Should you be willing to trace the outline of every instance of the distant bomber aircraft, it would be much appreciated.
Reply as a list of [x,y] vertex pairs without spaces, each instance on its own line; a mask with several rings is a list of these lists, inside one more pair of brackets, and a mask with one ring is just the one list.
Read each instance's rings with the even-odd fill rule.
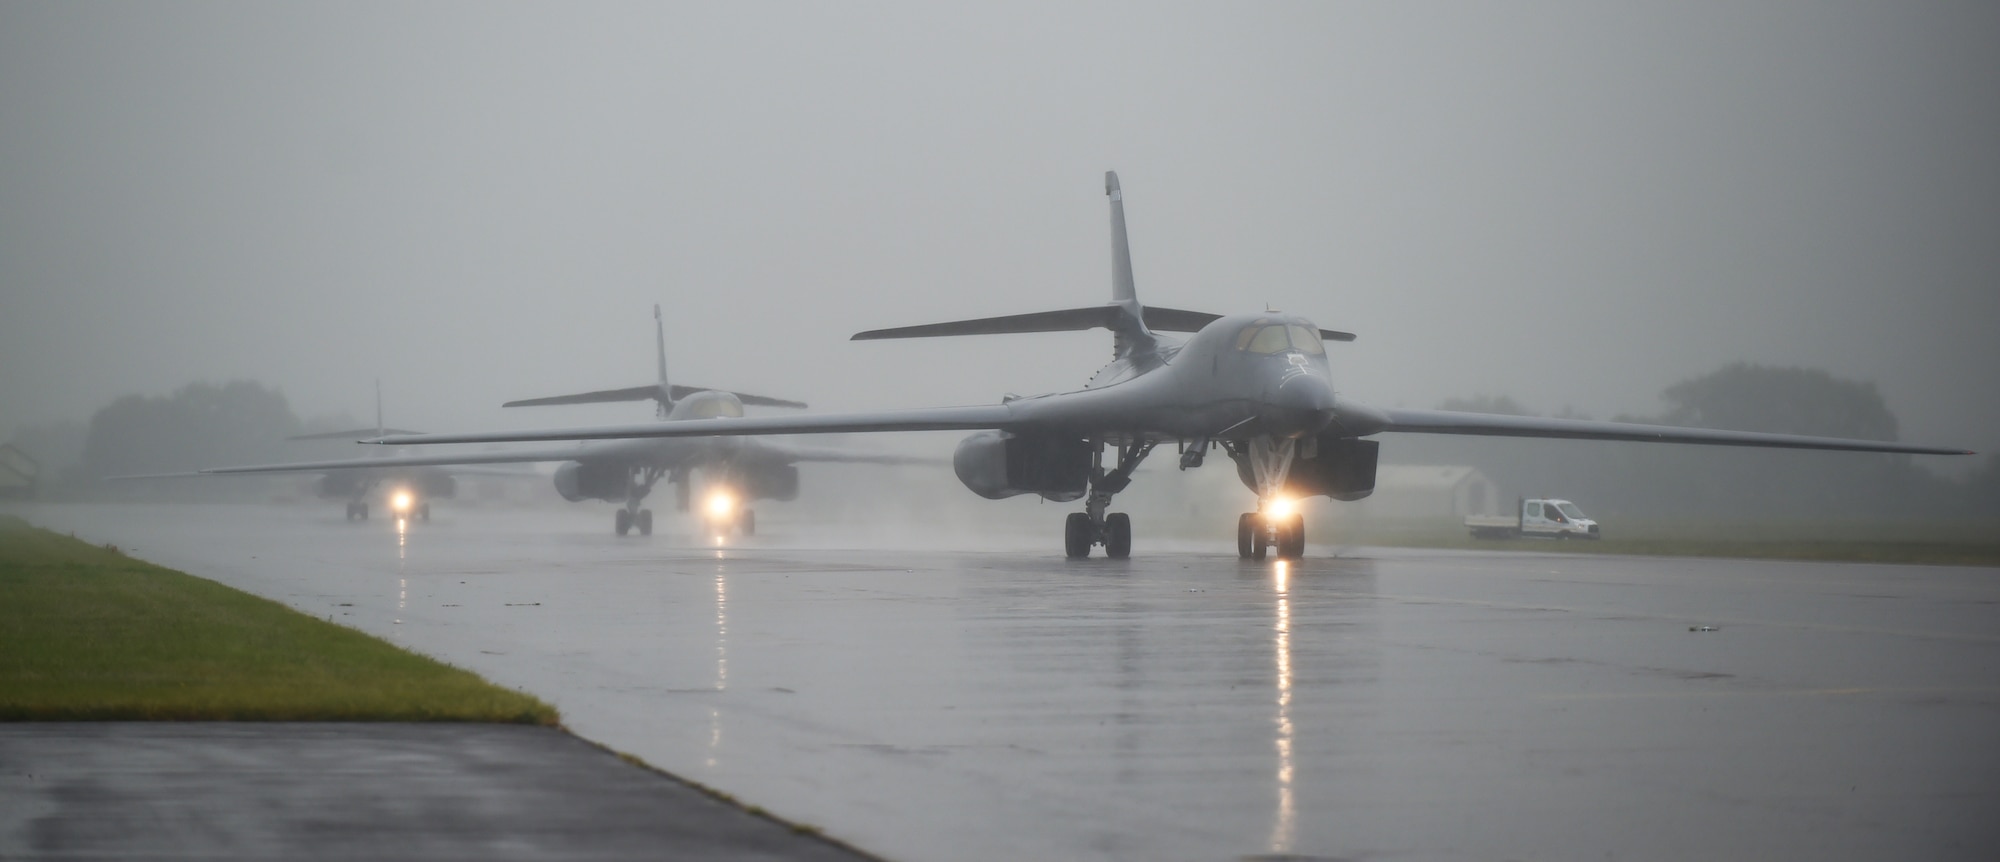
[[[437,443],[926,430],[977,430],[959,445],[953,461],[958,476],[972,492],[993,499],[1031,493],[1059,503],[1084,499],[1084,511],[1068,515],[1063,534],[1068,557],[1086,557],[1097,544],[1115,559],[1129,556],[1133,531],[1128,515],[1108,511],[1114,495],[1127,488],[1135,468],[1161,443],[1174,443],[1183,469],[1200,466],[1211,447],[1220,447],[1235,464],[1240,479],[1258,496],[1258,509],[1237,519],[1238,554],[1261,560],[1270,549],[1289,559],[1302,555],[1306,537],[1297,498],[1322,495],[1347,502],[1369,496],[1374,486],[1379,443],[1367,437],[1386,432],[1584,439],[1929,454],[1971,454],[1963,450],[1850,439],[1426,410],[1374,409],[1336,396],[1323,342],[1353,340],[1353,334],[1322,329],[1298,315],[1270,311],[1229,316],[1142,306],[1136,298],[1120,187],[1115,173],[1107,173],[1114,269],[1111,302],[1105,305],[861,332],[853,340],[1106,329],[1113,333],[1114,359],[1077,391],[1005,399],[997,405],[818,415],[721,419],[692,425],[675,424],[599,426],[539,431],[388,436],[371,442],[394,445]],[[1195,333],[1182,345],[1157,335],[1162,331]]]
[[[401,469],[500,463],[560,462],[553,479],[558,493],[571,502],[594,499],[623,504],[613,519],[617,534],[653,532],[653,512],[641,504],[663,477],[675,486],[678,510],[690,511],[694,474],[700,472],[705,494],[699,513],[704,526],[719,535],[732,530],[747,535],[755,532],[755,515],[748,505],[757,500],[792,500],[799,492],[798,461],[912,463],[921,459],[832,448],[692,434],[663,436],[673,439],[630,439],[548,449],[309,462],[208,469],[201,474],[242,474]],[[507,402],[505,407],[643,400],[657,401],[660,426],[708,427],[715,422],[741,421],[745,405],[803,408],[806,404],[763,396],[670,384],[667,377],[662,313],[656,304],[657,383],[644,386]]]

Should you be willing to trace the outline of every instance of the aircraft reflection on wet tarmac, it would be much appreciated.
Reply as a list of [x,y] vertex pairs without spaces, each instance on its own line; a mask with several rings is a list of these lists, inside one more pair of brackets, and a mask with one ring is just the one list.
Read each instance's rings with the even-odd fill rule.
[[2000,834],[1987,815],[2000,795],[2000,756],[1990,729],[2000,698],[2000,585],[1992,569],[1365,550],[1281,564],[1177,553],[1147,559],[1062,561],[1031,535],[981,552],[815,551],[810,533],[773,527],[789,548],[708,547],[704,540],[620,542],[583,514],[488,512],[407,533],[395,551],[286,512],[150,507],[47,507],[38,522],[321,613],[349,602],[341,621],[554,701],[577,733],[890,858],[1210,859],[1265,855],[1436,858],[1989,858]]

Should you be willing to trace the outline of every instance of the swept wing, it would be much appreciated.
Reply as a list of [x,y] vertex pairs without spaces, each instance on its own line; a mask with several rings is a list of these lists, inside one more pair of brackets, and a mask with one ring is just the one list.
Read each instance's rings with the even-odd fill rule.
[[[1557,419],[1424,410],[1362,410],[1342,413],[1359,421],[1352,422],[1356,437],[1388,432],[1538,438],[1551,438],[1922,454],[1970,454],[1966,449],[1816,436],[1719,430],[1601,421]],[[798,416],[729,418],[686,422],[591,426],[539,430],[386,436],[369,442],[393,445],[516,442],[669,437],[997,429],[1028,427],[1032,425],[1004,405],[994,405]],[[1107,433],[1122,427],[1121,416],[1106,414],[1101,424]]]
[[539,430],[408,435],[393,435],[364,442],[393,445],[617,439],[899,431],[975,430],[1005,428],[1015,424],[1013,412],[1003,405],[992,405],[796,416],[773,416],[730,418],[575,427]]
[[1752,447],[1956,455],[1973,453],[1959,448],[1920,446],[1891,442],[1786,434],[1720,430],[1602,421],[1513,416],[1447,411],[1394,409],[1379,411],[1384,420],[1379,431],[1480,436],[1580,439]]

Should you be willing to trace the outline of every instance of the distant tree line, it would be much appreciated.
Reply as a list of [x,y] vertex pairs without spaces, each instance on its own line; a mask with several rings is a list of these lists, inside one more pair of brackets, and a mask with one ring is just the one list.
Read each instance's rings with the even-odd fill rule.
[[[1774,520],[1841,518],[1959,518],[2000,516],[2000,459],[1989,456],[1983,467],[1963,481],[1950,480],[1914,464],[1916,456],[1634,443],[1399,435],[1384,445],[1384,460],[1395,463],[1460,464],[1476,467],[1495,481],[1504,497],[1548,495],[1570,497],[1607,516],[1758,518]],[[1661,393],[1667,409],[1658,416],[1617,416],[1617,421],[1878,440],[1897,440],[1897,422],[1874,384],[1839,379],[1821,370],[1740,363],[1668,387]],[[1440,409],[1532,415],[1512,398],[1488,396],[1447,400]]]
[[299,460],[303,454],[285,438],[301,433],[302,424],[281,392],[256,382],[239,380],[221,384],[202,382],[186,385],[166,396],[124,395],[94,413],[87,424],[61,423],[25,428],[13,438],[16,445],[40,462],[45,476],[44,497],[79,499],[94,498],[258,499],[268,495],[272,479],[201,478],[130,483],[104,482],[106,477],[142,474],[189,472],[208,467]]

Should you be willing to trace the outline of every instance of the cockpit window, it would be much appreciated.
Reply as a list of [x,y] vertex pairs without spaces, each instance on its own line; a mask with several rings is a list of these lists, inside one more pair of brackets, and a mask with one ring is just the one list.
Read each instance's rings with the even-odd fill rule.
[[1324,347],[1316,331],[1307,325],[1274,323],[1247,324],[1238,334],[1235,340],[1235,349],[1263,354],[1276,354],[1292,349],[1311,355],[1324,355]]
[[1249,340],[1247,348],[1250,352],[1264,354],[1273,354],[1285,351],[1290,347],[1286,334],[1286,328],[1282,325],[1271,325],[1263,327]]
[[1235,340],[1234,349],[1240,351],[1246,349],[1250,341],[1262,328],[1256,325],[1248,325],[1239,331],[1237,338]]
[[692,418],[738,418],[744,415],[741,404],[733,398],[721,397],[702,398],[692,405],[690,411]]

